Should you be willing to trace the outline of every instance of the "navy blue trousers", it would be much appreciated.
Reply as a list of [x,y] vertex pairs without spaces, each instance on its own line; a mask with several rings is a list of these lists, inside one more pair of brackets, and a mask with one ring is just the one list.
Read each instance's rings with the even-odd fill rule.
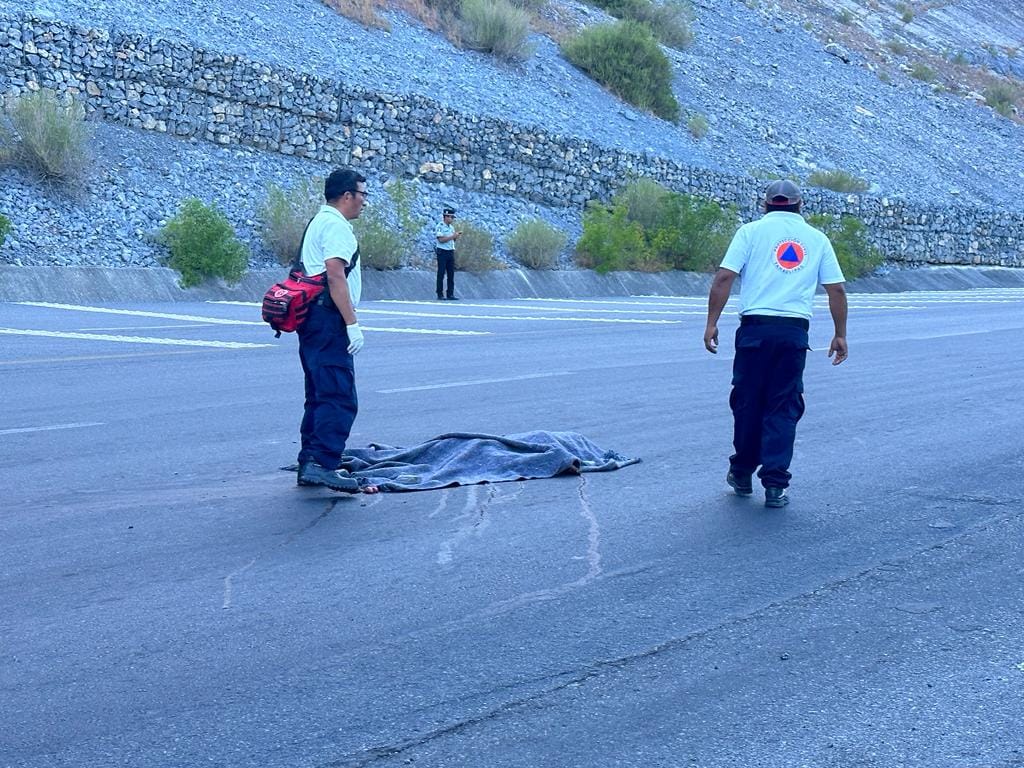
[[730,468],[737,476],[751,476],[759,466],[758,476],[764,487],[787,488],[792,475],[788,470],[792,460],[797,423],[804,413],[803,384],[802,378],[808,347],[807,325],[783,324],[771,319],[744,317],[736,334],[732,384],[730,404],[734,417],[734,454],[730,458]]
[[301,426],[301,447],[298,459],[300,463],[312,460],[329,469],[336,469],[339,465],[358,410],[353,357],[347,351],[349,342],[345,325],[340,314],[336,309],[315,304],[298,332],[300,359],[305,378],[305,408]]
[[455,260],[455,251],[438,248],[434,248],[437,261],[436,290],[437,297],[440,298],[445,295],[443,290],[445,277],[447,276],[447,297],[450,298],[454,296]]

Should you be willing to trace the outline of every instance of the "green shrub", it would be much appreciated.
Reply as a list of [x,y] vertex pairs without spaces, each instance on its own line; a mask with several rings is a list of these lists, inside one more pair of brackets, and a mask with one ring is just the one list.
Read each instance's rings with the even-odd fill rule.
[[390,226],[379,209],[366,208],[359,218],[351,222],[357,238],[361,262],[364,267],[372,269],[387,270],[400,268],[408,248],[400,233]]
[[395,178],[384,185],[384,190],[390,203],[394,209],[398,229],[405,242],[405,255],[411,255],[415,247],[415,242],[418,234],[426,222],[412,214],[413,203],[419,196],[418,184],[414,181],[406,182],[399,178]]
[[761,167],[752,167],[749,171],[749,175],[756,179],[764,181],[772,181],[781,179],[784,177],[776,171]]
[[896,55],[904,56],[907,52],[907,45],[901,41],[893,39],[886,42],[885,44],[889,51]]
[[85,181],[91,162],[89,148],[92,133],[85,120],[84,106],[73,100],[63,99],[51,90],[44,89],[7,99],[0,124],[4,155],[8,160],[46,180],[54,180],[72,186]]
[[461,220],[455,228],[463,233],[456,243],[456,269],[473,273],[505,268],[503,264],[494,257],[494,240],[490,233],[466,220]]
[[237,239],[227,218],[215,205],[207,206],[194,197],[184,200],[178,213],[160,230],[160,239],[171,251],[169,266],[181,273],[181,285],[186,288],[198,285],[209,279],[219,277],[233,283],[240,280],[245,271],[248,257],[246,249]]
[[521,264],[530,269],[554,269],[557,265],[557,258],[565,247],[567,240],[566,234],[541,219],[534,219],[520,223],[508,240],[506,244],[511,255]]
[[703,138],[707,133],[709,126],[707,119],[701,114],[694,114],[688,119],[687,124],[688,129],[692,136],[697,139]]
[[622,98],[641,109],[648,110],[669,121],[678,120],[679,106],[672,92],[672,73],[670,64],[648,28],[644,25],[634,21],[621,21],[613,24],[598,25],[584,30],[566,41],[562,47],[563,53],[569,61]]
[[1021,92],[1011,84],[1007,83],[995,83],[985,89],[984,94],[985,101],[987,105],[1000,114],[1006,117],[1011,117],[1013,113],[1013,109],[1017,101],[1021,96]]
[[425,4],[442,20],[456,18],[460,12],[462,0],[424,0]]
[[646,178],[641,178],[629,183],[615,194],[615,202],[625,205],[627,218],[631,221],[637,223],[646,230],[656,229],[662,219],[667,199],[671,193],[667,188],[653,180]]
[[463,0],[460,14],[462,21],[464,43],[470,48],[492,54],[502,59],[511,60],[519,60],[527,58],[531,52],[527,39],[529,33],[531,16],[530,12],[515,6],[505,0]]
[[576,245],[575,259],[578,266],[593,269],[600,273],[629,269],[633,269],[637,261],[649,263],[649,254],[644,237],[643,227],[639,223],[628,220],[626,204],[619,202],[610,206],[592,201],[584,214],[583,233]]
[[0,248],[4,243],[7,236],[12,228],[12,222],[4,215],[0,213]]
[[316,213],[323,202],[323,179],[312,177],[300,177],[289,187],[285,188],[273,183],[268,184],[264,201],[259,210],[262,239],[283,266],[290,264],[297,254],[306,225]]
[[718,267],[739,224],[738,211],[734,206],[723,207],[714,201],[672,192],[667,199],[660,226],[649,234],[649,241],[658,259],[675,269],[704,272],[711,271]]
[[808,223],[824,232],[831,240],[842,271],[847,279],[853,279],[868,274],[881,265],[883,259],[879,251],[869,244],[867,237],[867,229],[863,222],[852,216],[843,216],[839,218],[828,214],[814,214],[807,217]]
[[719,264],[739,223],[737,209],[733,206],[723,207],[712,201],[670,191],[650,180],[640,180],[626,186],[608,205],[591,202],[584,215],[583,234],[576,246],[576,262],[583,267],[591,267],[600,272],[619,270],[657,271],[667,269],[698,271],[712,270]]
[[693,36],[689,26],[691,11],[689,4],[678,0],[668,0],[662,3],[656,3],[649,0],[597,0],[593,3],[618,19],[635,21],[644,25],[665,45],[678,49],[684,48],[692,42]]
[[918,62],[913,65],[910,72],[910,76],[921,81],[931,83],[936,81],[937,77],[936,71],[926,64],[921,62]]
[[397,178],[384,185],[382,195],[364,209],[360,217],[352,222],[359,244],[361,258],[365,267],[382,270],[395,269],[413,261],[417,235],[425,223],[412,215],[412,205],[418,194],[417,185]]
[[807,183],[812,186],[824,188],[843,193],[859,193],[867,191],[871,187],[868,182],[842,170],[816,170],[808,178]]

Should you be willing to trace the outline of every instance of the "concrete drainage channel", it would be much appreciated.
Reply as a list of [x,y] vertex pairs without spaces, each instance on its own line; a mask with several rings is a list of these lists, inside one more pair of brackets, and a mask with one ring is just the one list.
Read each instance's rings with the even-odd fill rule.
[[[235,286],[213,283],[190,289],[179,288],[177,272],[164,268],[26,267],[0,265],[0,301],[96,302],[154,302],[228,300],[258,301],[269,285],[285,276],[284,268],[250,272]],[[586,270],[531,271],[509,269],[478,275],[459,272],[456,279],[457,294],[468,299],[552,298],[578,298],[639,295],[705,295],[710,284],[710,275],[678,272],[656,273],[619,272],[602,275]],[[962,290],[1024,287],[1024,269],[958,266],[930,266],[893,270],[885,275],[867,277],[848,283],[850,292],[896,292],[922,290]],[[420,270],[364,271],[364,300],[399,299],[431,299],[434,295],[434,272]]]

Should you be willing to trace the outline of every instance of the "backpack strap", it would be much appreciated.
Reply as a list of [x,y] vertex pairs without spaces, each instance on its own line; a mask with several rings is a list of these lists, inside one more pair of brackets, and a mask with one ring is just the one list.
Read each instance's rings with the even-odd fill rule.
[[300,272],[304,273],[304,265],[302,261],[302,254],[305,238],[309,228],[316,216],[310,219],[305,228],[298,247],[296,255],[290,266],[290,272],[300,271]]

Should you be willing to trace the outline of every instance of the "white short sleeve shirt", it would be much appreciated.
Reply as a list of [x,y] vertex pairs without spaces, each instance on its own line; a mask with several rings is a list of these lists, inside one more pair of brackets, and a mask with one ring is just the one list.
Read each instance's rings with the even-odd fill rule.
[[[455,234],[455,229],[453,225],[441,222],[436,224],[435,229],[435,237],[447,237]],[[443,250],[455,250],[455,240],[451,240],[443,242],[435,242],[436,248]]]
[[774,210],[756,221],[744,225],[737,231],[720,266],[741,275],[740,314],[788,316],[811,319],[814,294],[819,284],[833,284],[846,282],[828,236],[807,223],[800,214]]
[[[313,276],[323,274],[326,270],[326,260],[333,258],[339,258],[347,265],[351,264],[358,247],[357,241],[350,222],[334,207],[323,204],[308,227],[302,247],[302,262],[306,275]],[[361,296],[361,264],[357,261],[347,278],[350,296],[353,306],[357,306]]]

